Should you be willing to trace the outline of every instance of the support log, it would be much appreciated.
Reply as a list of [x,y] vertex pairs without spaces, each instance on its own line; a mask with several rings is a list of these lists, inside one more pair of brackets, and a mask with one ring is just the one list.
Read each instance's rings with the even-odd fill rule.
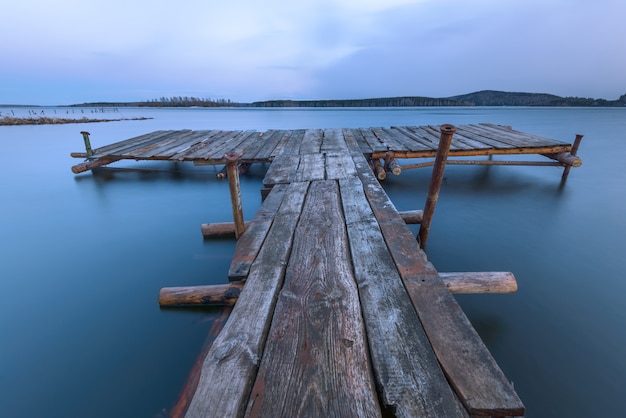
[[502,294],[515,293],[518,289],[517,283],[513,273],[507,272],[461,272],[441,273],[440,271],[439,275],[449,289],[451,293],[460,294],[493,293]]
[[573,167],[580,167],[582,164],[582,160],[578,157],[569,153],[557,153],[553,154],[542,154],[551,159],[558,161],[562,164],[566,166]]
[[240,293],[243,288],[243,283],[229,283],[231,284],[178,287],[167,287],[160,290],[158,302],[162,306],[184,306],[207,305],[233,306],[238,298]]
[[419,224],[422,222],[423,216],[423,211],[421,210],[413,210],[411,211],[405,211],[399,212],[400,217],[401,217],[406,224]]
[[390,172],[391,172],[395,175],[400,175],[402,171],[402,167],[400,165],[394,157],[394,153],[390,151],[386,153],[385,162],[385,171]]
[[[571,156],[576,156],[581,142],[583,137],[583,135],[577,134],[575,138],[573,145],[572,143],[572,148],[570,152]],[[571,167],[570,165],[567,165],[564,170],[563,175],[562,173],[561,185],[564,185],[568,177]]]
[[115,157],[102,157],[95,160],[88,161],[72,166],[71,169],[74,174],[78,174],[90,170],[121,160],[123,158]]
[[[224,285],[211,285],[180,287],[172,287],[162,288],[159,294],[159,306],[205,306],[210,305],[231,306],[235,304],[244,285],[243,283],[233,283]],[[513,274],[509,272],[453,272],[443,273],[438,274],[452,294],[482,294],[486,293],[497,294],[504,294],[515,293],[518,289],[517,283]]]
[[374,173],[378,179],[378,180],[383,181],[386,179],[386,172],[383,165],[382,164],[379,159],[373,159],[372,161]]
[[[225,222],[221,223],[209,223],[201,225],[201,231],[204,238],[219,238],[234,237],[236,232],[236,227],[234,222]],[[249,226],[250,222],[244,222],[244,229]]]
[[441,134],[430,183],[429,190],[425,204],[422,221],[418,235],[418,240],[420,244],[420,248],[424,248],[428,237],[430,226],[436,205],[448,155],[453,135],[457,131],[454,126],[445,124],[440,127]]

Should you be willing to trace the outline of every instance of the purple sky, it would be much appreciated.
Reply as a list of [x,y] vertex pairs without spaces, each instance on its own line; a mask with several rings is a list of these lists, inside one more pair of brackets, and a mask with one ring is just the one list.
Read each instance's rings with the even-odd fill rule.
[[413,95],[444,97],[485,89],[550,93],[557,95],[615,99],[626,92],[626,1],[620,0],[255,0],[57,0],[11,1],[0,8],[0,103],[56,105],[98,101],[135,101],[176,95],[249,101],[276,99],[340,99]]

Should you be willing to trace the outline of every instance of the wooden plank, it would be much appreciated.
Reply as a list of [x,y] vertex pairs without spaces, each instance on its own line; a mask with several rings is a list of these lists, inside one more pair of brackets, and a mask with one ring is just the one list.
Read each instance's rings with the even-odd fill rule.
[[323,136],[323,131],[320,129],[307,129],[302,140],[299,151],[300,154],[320,153]]
[[177,143],[185,139],[185,138],[193,133],[190,129],[185,131],[180,131],[173,135],[167,136],[158,141],[127,152],[124,156],[131,156],[137,159],[151,159],[154,151],[161,148],[171,146],[172,143]]
[[211,131],[203,130],[201,131],[193,131],[183,138],[162,146],[160,146],[146,153],[144,157],[153,157],[161,159],[168,159],[176,153],[201,141],[202,138],[210,134]]
[[343,130],[344,138],[346,138],[346,142],[348,137],[352,138],[355,142],[352,144],[348,144],[348,145],[352,152],[356,152],[357,150],[362,154],[368,154],[372,152],[372,148],[370,146],[365,140],[363,136],[358,129],[353,129],[347,128]]
[[160,145],[160,144],[165,143],[172,138],[177,138],[181,135],[188,134],[189,130],[183,131],[174,131],[150,140],[142,141],[142,144],[137,143],[130,145],[126,147],[122,150],[111,151],[126,158],[135,158],[135,156]]
[[273,187],[242,236],[237,241],[234,254],[229,268],[228,277],[230,281],[244,281],[249,274],[250,268],[257,256],[266,237],[275,216],[280,207],[288,186],[283,184]]
[[293,135],[295,131],[285,131],[269,154],[268,158],[272,159],[278,155],[285,154],[289,154],[286,152],[284,152],[285,148]]
[[[464,404],[472,415],[505,416],[520,416],[524,414],[524,407],[521,401],[456,301],[450,293],[432,265],[419,248],[415,238],[402,219],[379,219],[379,224],[391,254],[437,357],[446,375]],[[384,199],[372,199],[373,187],[365,190],[374,212],[385,213],[389,209],[379,206]]]
[[520,131],[507,126],[507,127],[490,123],[480,123],[479,125],[495,129],[499,131],[505,131],[510,133],[516,135],[532,139],[535,143],[539,143],[543,145],[573,145],[568,142],[553,139],[544,137],[530,133]]
[[280,292],[266,346],[246,414],[252,417],[367,417],[381,416],[367,354],[367,345],[356,286],[354,281],[336,181],[318,181],[311,184],[295,235],[290,261],[287,267],[283,288]]
[[371,355],[380,396],[385,405],[392,406],[396,417],[448,417],[469,416],[448,384],[434,354],[393,262],[359,180],[354,178],[340,180],[341,194],[350,243],[350,247],[369,343]]
[[314,154],[306,154],[300,155],[300,159],[295,178],[296,181],[306,181],[323,180],[325,177],[325,156],[321,153],[316,153]]
[[272,162],[264,177],[263,184],[266,186],[283,183],[290,183],[295,179],[300,159],[299,155],[282,155],[276,157]]
[[[242,155],[241,160],[254,160],[256,155],[266,142],[269,139],[277,133],[278,131],[270,129],[264,132],[260,133],[256,140],[252,141],[248,143],[246,148]],[[268,158],[269,161],[269,155]]]
[[232,259],[228,273],[228,277],[229,281],[245,281],[249,273],[250,268],[257,256],[271,226],[273,220],[255,220],[249,223],[244,232],[237,240],[235,254]]
[[322,143],[320,149],[321,152],[348,152],[349,150],[347,146],[343,137],[343,133],[341,129],[334,128],[324,129],[324,130]]
[[326,176],[325,174],[326,179],[338,179],[356,176],[356,170],[353,159],[349,154],[343,153],[327,153],[325,166]]
[[197,142],[192,145],[188,145],[182,146],[178,149],[172,150],[171,160],[183,161],[188,154],[192,154],[198,150],[210,145],[215,138],[222,134],[223,131],[215,130],[206,132],[208,133],[205,136]]
[[208,352],[203,364],[201,374],[196,391],[187,411],[186,417],[210,417],[243,416],[255,376],[260,356],[263,351],[277,297],[284,278],[285,264],[276,260],[288,260],[294,232],[309,183],[304,182],[290,184],[266,239],[268,243],[263,246],[252,266],[246,283],[228,321]]
[[487,146],[500,149],[515,148],[515,147],[508,143],[495,138],[490,135],[486,134],[485,131],[472,126],[473,125],[463,125],[457,129],[464,136],[483,143]]
[[385,145],[381,143],[377,137],[372,133],[370,129],[364,128],[359,128],[358,131],[366,142],[368,143],[373,152],[382,151],[386,151],[389,149]]
[[121,141],[110,144],[106,146],[101,147],[94,149],[94,158],[102,155],[107,155],[112,150],[136,143],[148,138],[164,134],[171,131],[158,130],[160,131],[156,131],[141,135]]
[[509,129],[501,127],[497,128],[492,128],[482,124],[471,124],[469,126],[483,133],[484,136],[487,136],[505,143],[509,144],[514,147],[529,147],[547,145],[553,145],[552,141],[538,141],[528,136],[516,134]]
[[244,146],[243,144],[258,135],[258,132],[251,130],[246,130],[230,138],[227,138],[222,144],[212,144],[210,152],[208,152],[202,157],[207,160],[214,159],[222,159],[225,154],[229,152],[235,152],[238,154],[242,153]]
[[[456,139],[456,135],[454,135],[450,146],[450,150],[464,150],[473,149],[473,146],[469,145],[463,141]],[[431,125],[426,127],[423,127],[423,129],[429,132],[434,136],[438,135],[441,136],[441,126],[435,126]]]
[[[152,135],[122,146],[117,147],[113,149],[108,150],[106,154],[101,154],[104,155],[121,156],[125,153],[130,150],[139,148],[145,145],[159,141],[167,136],[174,135],[177,131],[169,130],[171,131],[162,131],[157,134]],[[96,155],[93,156],[97,158],[100,154]]]
[[374,127],[376,128],[371,128],[371,132],[379,139],[381,143],[386,146],[388,150],[407,151],[411,149],[408,148],[401,142],[396,138],[392,131],[385,130],[384,128],[378,128]]
[[433,150],[437,150],[439,145],[440,135],[439,133],[434,133],[423,126],[408,126],[407,129],[412,132],[424,142],[431,145],[430,146]]
[[[203,146],[196,149],[192,152],[187,152],[184,156],[184,160],[209,160],[208,156],[212,154],[216,150],[234,138],[244,133],[241,131],[223,131],[210,138],[210,140],[205,142]],[[214,158],[218,160],[223,160],[224,153]]]
[[275,131],[273,135],[264,137],[264,143],[255,155],[253,159],[270,159],[273,154],[273,151],[277,145],[281,140],[286,139],[292,135],[292,131],[286,130],[278,130],[280,131]]
[[283,137],[283,138],[272,152],[271,159],[278,155],[285,154],[297,154],[306,131],[301,129],[292,131],[290,135]]
[[427,150],[433,149],[432,144],[415,134],[404,127],[392,126],[389,130],[410,150]]

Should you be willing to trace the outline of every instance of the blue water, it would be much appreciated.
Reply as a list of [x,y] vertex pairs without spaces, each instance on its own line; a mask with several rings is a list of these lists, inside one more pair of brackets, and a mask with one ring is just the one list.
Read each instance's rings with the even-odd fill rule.
[[[79,162],[68,155],[83,148],[80,131],[88,130],[95,147],[159,129],[245,129],[355,127],[490,122],[569,142],[578,132],[585,135],[579,152],[584,166],[572,170],[566,186],[559,188],[561,169],[550,167],[500,167],[448,166],[427,246],[428,255],[439,271],[512,271],[518,280],[519,292],[512,295],[462,295],[457,298],[527,407],[529,417],[624,416],[626,324],[625,295],[626,177],[622,158],[626,153],[626,108],[541,108],[275,109],[121,109],[113,116],[154,118],[149,120],[88,124],[0,127],[0,270],[0,416],[14,417],[161,417],[175,402],[218,309],[160,309],[157,302],[160,287],[224,283],[234,247],[233,240],[202,241],[200,224],[231,219],[228,183],[215,179],[216,168],[155,162],[123,162],[96,173],[72,174],[69,167]],[[431,169],[418,169],[387,178],[385,186],[398,209],[422,209]],[[261,202],[259,190],[266,167],[256,166],[241,180],[245,218],[251,218]],[[45,108],[45,114],[63,116],[64,109]]]

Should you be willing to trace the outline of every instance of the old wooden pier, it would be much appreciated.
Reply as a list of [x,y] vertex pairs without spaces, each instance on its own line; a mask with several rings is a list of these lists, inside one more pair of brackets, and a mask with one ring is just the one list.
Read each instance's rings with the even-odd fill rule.
[[[384,414],[406,417],[522,416],[526,412],[522,402],[457,303],[451,292],[516,291],[516,282],[510,273],[439,273],[429,261],[404,221],[422,222],[420,233],[424,245],[447,156],[468,157],[502,154],[538,154],[549,158],[538,165],[579,166],[581,160],[574,155],[581,137],[572,145],[493,125],[454,126],[353,129],[242,131],[159,131],[93,150],[85,133],[87,152],[72,155],[89,159],[72,168],[77,173],[123,159],[189,161],[199,164],[225,164],[231,187],[234,223],[226,225],[204,225],[204,235],[231,233],[239,237],[229,272],[230,285],[162,289],[160,304],[234,304],[229,318],[198,364],[171,415],[193,417],[244,416],[273,417],[375,417]],[[398,213],[378,181],[389,172],[397,174],[403,169],[397,159],[435,157],[434,161],[416,165],[434,165],[430,192],[423,212],[406,214]],[[238,188],[239,167],[256,162],[272,162],[264,179],[265,200],[253,219],[244,222]]]

